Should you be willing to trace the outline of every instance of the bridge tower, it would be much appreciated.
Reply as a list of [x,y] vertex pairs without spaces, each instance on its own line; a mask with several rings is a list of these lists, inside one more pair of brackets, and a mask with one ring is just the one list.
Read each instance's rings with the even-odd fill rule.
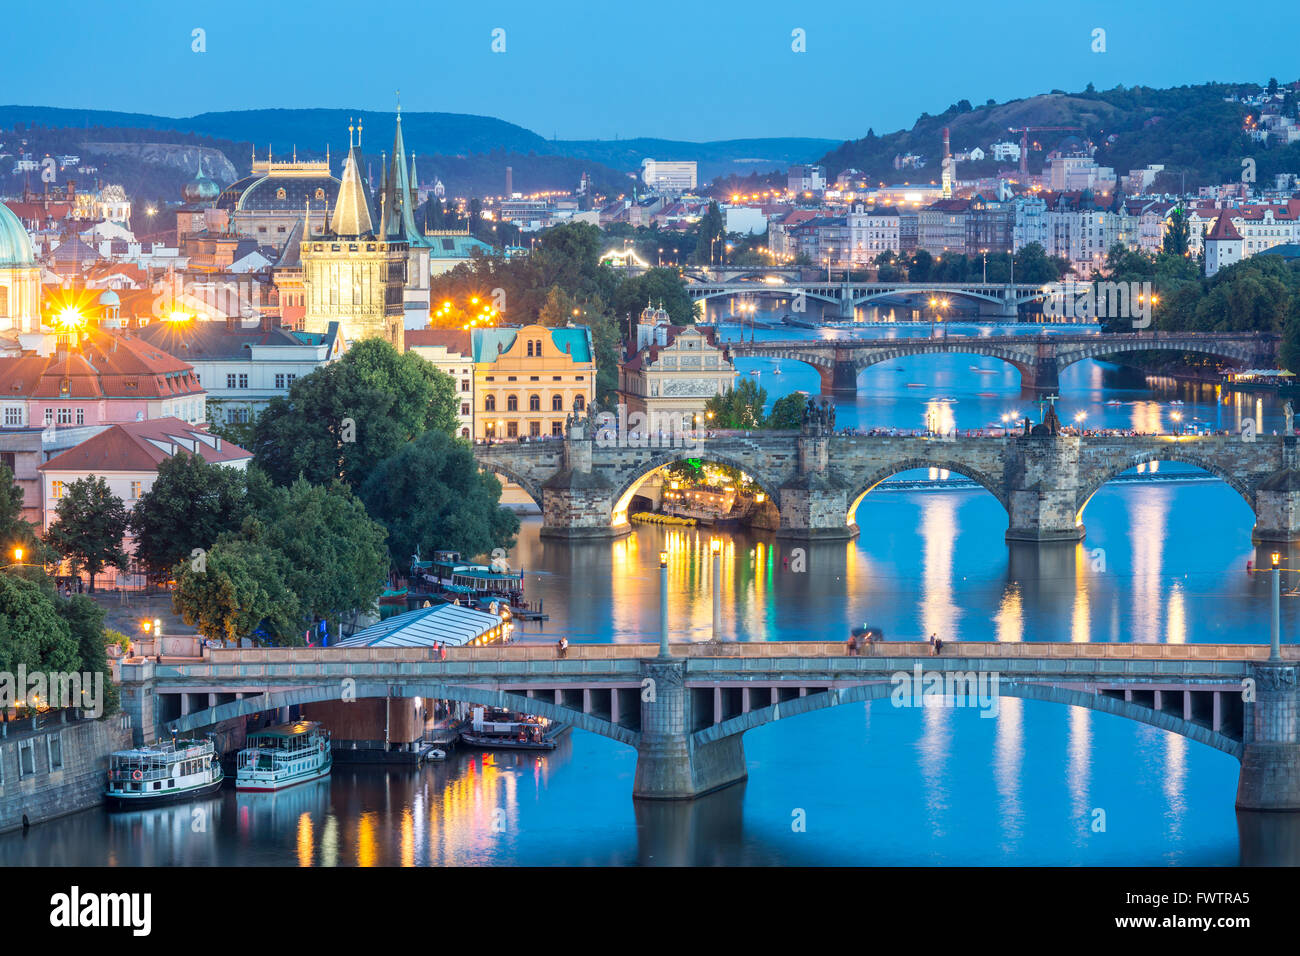
[[697,744],[691,735],[695,724],[690,690],[685,686],[686,664],[684,659],[656,658],[642,661],[641,731],[633,792],[634,799],[689,800],[741,781],[747,777],[741,734],[735,734],[706,744]]
[[1007,541],[1051,542],[1056,541],[1073,542],[1083,539],[1085,528],[1077,519],[1076,503],[1078,498],[1081,438],[1062,434],[1053,407],[1044,423],[1027,428],[1027,434],[1012,439],[1005,470],[1009,526],[1005,536]]
[[562,538],[605,538],[618,537],[630,533],[628,522],[614,523],[617,490],[604,474],[592,471],[593,453],[596,439],[594,418],[573,418],[567,423],[563,446],[563,468],[541,484],[543,523],[540,533],[543,537]]
[[816,408],[810,403],[805,415],[797,445],[798,474],[779,487],[781,526],[777,534],[779,538],[806,540],[849,540],[859,533],[857,526],[848,523],[850,485],[830,468],[829,444],[834,428],[834,407],[828,403]]

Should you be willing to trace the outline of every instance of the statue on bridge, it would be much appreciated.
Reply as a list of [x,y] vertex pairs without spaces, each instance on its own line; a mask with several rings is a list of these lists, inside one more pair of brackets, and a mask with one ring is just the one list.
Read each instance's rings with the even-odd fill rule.
[[1286,435],[1291,436],[1295,435],[1294,422],[1294,409],[1291,400],[1287,399],[1284,408]]
[[818,433],[824,430],[833,431],[835,422],[835,405],[823,397],[820,406],[814,398],[809,397],[803,413],[802,422],[803,430]]

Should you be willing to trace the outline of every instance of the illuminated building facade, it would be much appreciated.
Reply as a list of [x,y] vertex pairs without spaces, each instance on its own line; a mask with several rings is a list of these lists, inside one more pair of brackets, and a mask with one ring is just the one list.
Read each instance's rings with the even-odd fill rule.
[[647,426],[651,432],[673,429],[677,420],[685,427],[692,427],[695,416],[703,413],[706,400],[734,386],[737,371],[728,352],[716,344],[716,329],[696,326],[674,326],[665,310],[646,307],[636,328],[636,339],[626,344],[629,359],[620,365],[619,397],[630,413],[641,412],[650,416]]
[[0,333],[18,334],[39,331],[41,286],[40,275],[30,238],[18,217],[4,205],[0,203]]
[[595,395],[596,366],[590,331],[585,325],[550,328],[535,324],[517,328],[471,329],[474,364],[476,411],[474,423],[476,439],[510,439],[526,437],[562,436],[567,417],[574,413],[584,416]]

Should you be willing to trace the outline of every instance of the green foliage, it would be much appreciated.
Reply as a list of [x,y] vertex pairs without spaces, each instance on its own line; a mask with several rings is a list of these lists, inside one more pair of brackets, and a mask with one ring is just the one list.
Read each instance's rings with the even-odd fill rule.
[[804,396],[796,392],[788,394],[776,400],[765,423],[765,427],[778,430],[796,430],[800,428],[806,404]]
[[293,382],[288,399],[274,398],[258,420],[252,447],[256,462],[277,485],[287,485],[301,475],[313,483],[322,484],[339,479],[354,487],[361,485],[374,465],[426,430],[437,429],[453,435],[457,429],[459,404],[453,380],[413,352],[399,353],[385,340],[371,338],[356,344],[339,360]]
[[77,643],[79,662],[78,672],[100,673],[104,675],[103,715],[116,713],[119,703],[118,687],[111,679],[109,666],[105,650],[106,636],[104,625],[105,611],[88,597],[75,595],[68,599],[55,600],[54,605],[59,615],[67,624],[71,639]]
[[160,463],[157,478],[149,491],[143,494],[130,514],[130,528],[136,539],[136,554],[153,577],[165,577],[180,560],[190,558],[193,549],[210,547],[221,533],[238,529],[247,512],[244,474],[233,468],[208,462],[202,456],[182,451]]
[[56,508],[56,519],[46,531],[45,541],[72,564],[74,570],[83,569],[88,573],[90,592],[94,591],[94,576],[109,565],[125,571],[128,559],[122,547],[123,538],[128,528],[128,514],[121,499],[112,494],[104,479],[94,475],[68,483]]
[[68,623],[59,613],[51,590],[35,582],[9,574],[0,574],[0,670],[15,674],[20,664],[29,671],[62,672],[76,672],[82,662],[78,640],[71,632]]
[[[341,481],[319,487],[300,479],[287,488],[277,489],[266,512],[260,515],[264,528],[261,541],[284,557],[287,567],[284,582],[299,600],[301,613],[313,619],[336,623],[347,613],[370,610],[385,586],[389,568],[385,528],[370,519],[362,502]],[[439,432],[425,432],[423,438],[433,435],[468,452],[467,446]]]
[[1180,208],[1175,208],[1170,213],[1169,219],[1162,242],[1162,253],[1180,257],[1186,255],[1189,245],[1190,228],[1185,212]]
[[706,212],[700,221],[697,231],[697,244],[693,258],[696,263],[706,265],[712,262],[720,262],[722,250],[718,246],[725,238],[724,220],[718,204],[715,200],[710,202]]
[[[242,448],[249,449],[254,439],[256,425],[257,411],[251,402],[236,402],[229,400],[214,399],[209,397],[205,406],[206,421],[210,432],[228,442]],[[243,406],[247,412],[247,420],[242,422],[236,421],[228,422],[226,413],[228,406]]]
[[676,269],[664,268],[653,268],[641,275],[627,279],[619,285],[611,303],[612,309],[622,322],[630,321],[633,326],[647,304],[657,307],[662,306],[668,313],[674,325],[692,324],[696,317],[696,306],[687,293],[685,283]]
[[736,386],[720,394],[710,397],[705,404],[706,419],[710,411],[713,417],[708,419],[708,427],[723,429],[754,429],[762,427],[765,420],[764,409],[767,398],[766,391],[749,377],[740,380]]
[[259,528],[250,519],[244,533],[222,535],[209,551],[203,571],[194,570],[187,561],[178,568],[176,588],[173,592],[173,606],[187,624],[194,627],[206,638],[228,640],[250,637],[265,643],[300,645],[305,627],[299,599],[285,584],[291,570],[285,556],[259,539]]
[[480,471],[468,446],[436,432],[428,432],[379,465],[360,491],[369,513],[389,528],[388,553],[394,567],[407,568],[417,547],[426,555],[434,549],[456,550],[467,555],[487,554],[494,548],[511,546],[520,524],[515,514],[499,506],[501,486],[495,476]]

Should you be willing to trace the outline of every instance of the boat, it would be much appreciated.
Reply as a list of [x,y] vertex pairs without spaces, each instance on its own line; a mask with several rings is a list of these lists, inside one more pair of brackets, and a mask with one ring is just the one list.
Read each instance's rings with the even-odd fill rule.
[[247,736],[247,747],[238,753],[235,790],[247,792],[275,791],[298,784],[328,776],[332,765],[329,734],[317,721],[300,721],[261,729]]
[[774,371],[773,369],[773,374],[778,375],[783,374],[781,369],[779,360],[776,361]]
[[435,551],[432,561],[413,560],[411,578],[432,587],[448,601],[458,600],[473,607],[485,607],[493,601],[501,602],[515,613],[525,608],[523,571],[513,572],[504,566],[473,565],[463,561],[458,551]]
[[748,373],[753,376],[758,376],[762,373],[757,369],[753,369]]
[[922,388],[927,387],[922,383],[906,383],[906,387],[911,388]]
[[475,707],[472,712],[472,718],[469,728],[461,732],[461,741],[470,746],[489,749],[528,750],[553,750],[557,745],[556,741],[547,734],[551,722],[543,718],[498,710],[488,711],[482,707]]
[[1181,400],[1173,400],[1168,403],[1172,406],[1183,406],[1185,403]]
[[224,774],[212,740],[192,740],[168,741],[155,745],[115,752],[110,755],[105,796],[108,804],[112,809],[134,809],[193,799],[219,791],[224,781]]
[[1124,403],[1118,400],[1110,400],[1104,403],[1109,407],[1115,407],[1122,406]]

